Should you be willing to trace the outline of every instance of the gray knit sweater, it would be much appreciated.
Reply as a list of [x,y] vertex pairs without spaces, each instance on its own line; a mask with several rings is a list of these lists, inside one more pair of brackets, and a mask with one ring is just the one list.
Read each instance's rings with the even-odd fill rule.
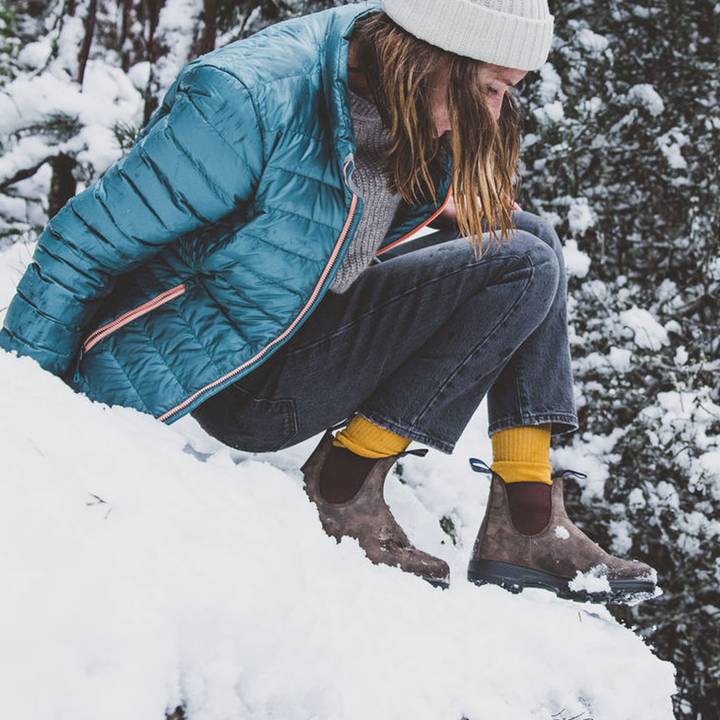
[[357,187],[364,204],[361,218],[354,236],[329,290],[336,293],[341,293],[347,290],[360,273],[370,265],[378,248],[388,231],[402,196],[389,190],[389,177],[382,172],[381,163],[387,155],[391,139],[389,133],[383,126],[381,117],[375,104],[354,92],[348,88],[349,105],[356,142],[355,166],[351,179]]

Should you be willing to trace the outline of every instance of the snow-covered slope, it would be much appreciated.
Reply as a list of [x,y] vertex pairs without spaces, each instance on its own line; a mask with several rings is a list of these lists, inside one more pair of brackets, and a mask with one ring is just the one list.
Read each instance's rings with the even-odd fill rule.
[[[29,360],[0,351],[0,693],[4,715],[15,720],[162,720],[165,710],[183,702],[190,720],[462,720],[545,720],[574,717],[598,720],[672,720],[673,668],[657,659],[639,637],[616,623],[603,607],[562,601],[540,590],[516,596],[494,587],[475,588],[464,579],[465,564],[482,515],[488,487],[486,478],[469,470],[468,455],[490,458],[484,407],[479,410],[452,457],[435,451],[403,459],[403,484],[394,473],[389,479],[387,499],[416,544],[449,560],[453,573],[451,589],[443,591],[392,568],[371,565],[355,541],[336,543],[323,533],[315,510],[303,494],[299,467],[318,442],[320,435],[279,453],[256,455],[230,450],[206,435],[190,416],[170,427],[133,410],[90,402]],[[0,307],[6,306],[29,252],[16,246],[0,254]],[[453,521],[458,545],[439,527],[443,516]]]

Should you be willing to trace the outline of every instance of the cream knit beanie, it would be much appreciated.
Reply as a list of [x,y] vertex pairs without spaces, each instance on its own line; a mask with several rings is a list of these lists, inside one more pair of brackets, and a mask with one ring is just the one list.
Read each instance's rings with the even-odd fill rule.
[[390,18],[413,35],[434,45],[455,53],[502,66],[525,70],[538,70],[546,60],[552,44],[554,16],[549,13],[547,0],[382,0],[383,9]]

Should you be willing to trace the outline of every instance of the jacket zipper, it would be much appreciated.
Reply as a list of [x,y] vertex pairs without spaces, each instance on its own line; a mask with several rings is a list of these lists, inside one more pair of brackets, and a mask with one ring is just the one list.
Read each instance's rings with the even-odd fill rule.
[[[347,167],[352,157],[351,155],[346,161],[343,167],[345,181],[352,193],[352,197],[350,209],[341,233],[326,266],[307,303],[284,332],[273,340],[254,356],[238,367],[192,394],[181,403],[159,416],[159,420],[164,421],[176,414],[190,404],[201,395],[219,384],[236,375],[244,369],[258,360],[274,345],[281,341],[297,324],[306,313],[314,301],[327,276],[334,265],[349,230],[358,202],[358,196],[351,188],[347,176]],[[451,186],[443,203],[435,212],[422,223],[401,238],[380,250],[383,252],[411,235],[434,219],[444,208],[448,203],[451,193]]]
[[162,293],[143,304],[128,311],[114,320],[98,328],[87,336],[80,349],[80,355],[84,354],[102,340],[120,328],[147,313],[181,295],[185,292],[186,288],[185,284],[180,284]]
[[[346,160],[343,171],[345,181],[352,193],[351,205],[340,235],[329,259],[309,299],[300,312],[286,329],[251,358],[238,367],[195,392],[179,404],[162,414],[157,419],[165,421],[182,410],[204,393],[238,374],[250,365],[254,364],[271,348],[286,337],[304,316],[315,300],[322,286],[333,267],[351,226],[358,202],[358,196],[349,185],[347,174],[347,167],[353,156]],[[422,223],[401,238],[381,250],[383,252],[411,235],[430,222],[442,211],[449,200],[450,194],[450,189],[444,203],[429,217]],[[85,344],[98,333],[107,329],[123,319],[121,318],[99,329],[89,337]],[[164,294],[150,302],[153,303],[166,295]],[[172,292],[183,286],[178,286],[166,292]],[[163,301],[173,299],[169,297]]]
[[349,230],[358,202],[358,196],[349,186],[347,175],[347,167],[352,158],[351,155],[346,161],[343,167],[343,172],[345,181],[352,193],[350,209],[341,232],[330,257],[309,299],[300,312],[286,329],[251,358],[238,367],[195,392],[179,404],[161,415],[158,419],[164,421],[176,414],[190,404],[201,395],[239,373],[248,366],[258,361],[269,349],[282,340],[290,333],[306,313],[315,300],[325,280],[332,269]]

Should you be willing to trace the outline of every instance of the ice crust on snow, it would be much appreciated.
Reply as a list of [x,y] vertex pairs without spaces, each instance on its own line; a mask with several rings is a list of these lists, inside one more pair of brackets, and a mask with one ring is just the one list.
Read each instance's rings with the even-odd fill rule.
[[[569,715],[589,712],[604,720],[672,720],[673,666],[656,658],[642,639],[617,623],[603,606],[594,605],[580,618],[584,604],[561,600],[543,590],[528,590],[517,596],[493,586],[475,587],[464,579],[466,564],[484,509],[489,481],[468,468],[468,456],[490,457],[485,404],[481,406],[451,456],[436,452],[403,458],[403,481],[391,474],[385,497],[417,545],[449,560],[453,586],[444,592],[394,568],[371,565],[355,541],[336,542],[323,533],[316,511],[303,492],[299,467],[318,442],[319,435],[281,452],[257,455],[231,450],[206,435],[190,416],[170,426],[134,410],[91,402],[27,358],[0,351],[1,398],[0,448],[3,501],[0,505],[0,630],[4,712],[16,720],[126,720],[161,720],[166,709],[184,701],[189,720],[270,720],[365,720],[370,716],[385,720],[546,719],[564,708]],[[8,305],[27,247],[0,252],[0,308]],[[440,528],[441,518],[451,518],[457,545]]]

